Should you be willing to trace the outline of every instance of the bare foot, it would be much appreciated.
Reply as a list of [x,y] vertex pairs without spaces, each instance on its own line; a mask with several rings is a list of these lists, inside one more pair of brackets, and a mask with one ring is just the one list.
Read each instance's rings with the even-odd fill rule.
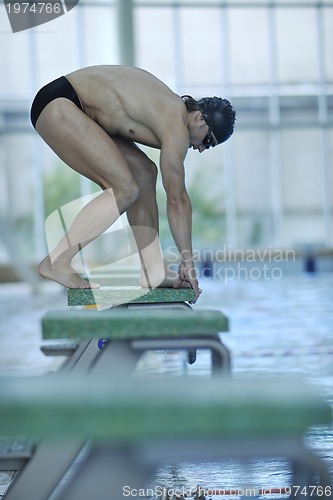
[[70,266],[62,266],[52,265],[48,256],[40,263],[38,269],[38,273],[44,278],[52,280],[67,288],[84,289],[91,288],[95,289],[100,287],[100,285],[95,283],[89,282],[81,278],[75,270]]
[[[174,286],[177,280],[177,278],[167,277],[156,287],[159,288],[174,288]],[[186,282],[183,282],[182,286],[179,288],[190,288],[190,284]]]
[[[148,274],[146,270],[146,273],[142,272],[140,280],[140,286],[144,288],[173,288],[179,277],[177,272],[171,273],[166,274],[159,276],[153,273]],[[182,287],[186,288],[190,287],[189,283],[184,282]]]

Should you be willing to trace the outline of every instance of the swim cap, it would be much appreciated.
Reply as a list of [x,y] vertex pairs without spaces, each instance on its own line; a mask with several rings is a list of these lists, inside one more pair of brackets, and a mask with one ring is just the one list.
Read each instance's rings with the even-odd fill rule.
[[233,134],[236,113],[230,102],[226,99],[223,99],[215,96],[213,97],[205,97],[198,100],[198,103],[203,116],[209,128],[209,131],[213,132],[219,144],[224,142]]

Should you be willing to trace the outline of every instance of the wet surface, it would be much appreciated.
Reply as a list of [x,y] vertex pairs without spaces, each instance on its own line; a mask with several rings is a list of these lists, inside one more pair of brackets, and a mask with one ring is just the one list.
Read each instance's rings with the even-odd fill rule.
[[[200,284],[204,292],[194,308],[219,308],[230,318],[230,332],[222,335],[223,340],[232,353],[232,368],[234,377],[273,377],[281,375],[298,375],[315,385],[324,398],[333,406],[333,274],[308,275],[295,273],[278,280],[238,280],[228,281],[203,279]],[[0,285],[0,374],[18,376],[41,375],[58,369],[65,358],[47,358],[40,352],[41,336],[40,318],[47,310],[67,308],[65,291],[56,285],[45,283],[38,294],[32,294],[27,284]],[[235,461],[204,464],[171,464],[159,470],[153,482],[153,487],[164,486],[177,490],[182,489],[188,493],[198,485],[211,488],[238,489],[246,488],[265,489],[286,487],[290,482],[290,473],[286,461],[273,459],[263,461],[256,460],[246,464]],[[190,367],[182,357],[174,353],[156,353],[144,358],[140,366],[143,375],[167,373],[173,376],[186,373],[191,376],[207,376],[209,372],[209,355],[199,351],[197,362]],[[306,443],[324,459],[333,475],[333,427],[311,429],[306,438]],[[0,497],[9,479],[10,473],[0,473]],[[275,493],[266,498],[276,498],[282,496]]]
[[[333,407],[333,275],[308,275],[286,276],[282,280],[258,281],[235,281],[225,284],[220,281],[208,281],[200,282],[204,292],[196,307],[219,308],[230,318],[230,333],[222,335],[223,340],[232,353],[232,366],[234,378],[290,376],[299,376],[315,386],[324,399]],[[247,464],[237,461],[214,463],[170,465],[161,469],[155,479],[153,486],[167,485],[178,491],[189,493],[199,485],[206,491],[210,489],[229,490],[228,498],[232,498],[230,490],[238,490],[242,493],[249,489],[248,495],[269,498],[287,497],[282,489],[289,487],[293,488],[289,465],[286,461],[274,458],[263,461],[254,460]],[[330,472],[333,477],[333,426],[311,429],[305,438],[306,445],[319,454],[328,466]],[[207,361],[201,353],[196,364],[186,370],[196,375],[207,373]],[[310,490],[306,492],[309,497],[316,493],[321,497],[322,491]],[[206,498],[218,499],[223,497],[213,495]],[[268,494],[264,495],[258,490],[267,490]]]

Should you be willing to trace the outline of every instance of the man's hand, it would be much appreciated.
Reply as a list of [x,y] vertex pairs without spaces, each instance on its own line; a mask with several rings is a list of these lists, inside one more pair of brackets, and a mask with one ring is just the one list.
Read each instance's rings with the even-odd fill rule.
[[188,263],[182,262],[179,267],[178,272],[178,277],[174,285],[174,288],[181,288],[189,285],[194,290],[195,298],[191,303],[195,303],[198,299],[202,291],[199,287],[196,272],[192,262]]

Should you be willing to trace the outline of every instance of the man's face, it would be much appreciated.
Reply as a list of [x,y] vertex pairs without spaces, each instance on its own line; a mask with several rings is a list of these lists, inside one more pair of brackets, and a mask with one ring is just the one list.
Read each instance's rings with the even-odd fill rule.
[[200,113],[194,127],[191,128],[190,133],[190,143],[189,147],[199,151],[201,153],[210,147],[215,147],[218,143],[213,133],[211,132],[201,113]]
[[202,142],[206,149],[209,149],[210,147],[214,147],[219,144],[215,136],[212,131],[209,131],[205,137],[204,138]]

